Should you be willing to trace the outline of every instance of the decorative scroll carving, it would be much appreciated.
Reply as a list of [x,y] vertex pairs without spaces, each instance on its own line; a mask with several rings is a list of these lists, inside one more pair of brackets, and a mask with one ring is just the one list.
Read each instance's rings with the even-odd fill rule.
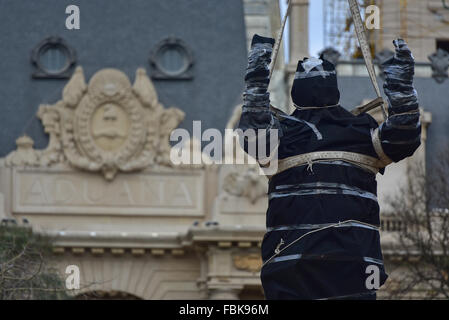
[[449,10],[448,5],[446,0],[441,0],[443,1],[428,1],[427,7],[429,11],[435,15],[438,19],[440,21],[443,23],[449,23]]
[[25,135],[25,136],[20,137],[16,140],[17,150],[12,152],[6,158],[4,163],[8,166],[37,166],[39,163],[39,157],[33,148],[34,141],[29,137]]
[[253,254],[241,255],[237,255],[233,257],[234,265],[236,269],[249,271],[252,272],[259,272],[262,266],[262,261],[260,255],[255,253]]
[[49,105],[41,105],[38,111],[38,116],[41,120],[44,127],[44,131],[50,136],[49,144],[45,150],[41,151],[35,151],[40,153],[40,162],[42,166],[49,166],[56,163],[63,162],[65,159],[64,153],[62,151],[62,146],[60,138],[61,127],[60,122],[60,117],[59,113],[56,108]]
[[46,150],[34,151],[27,141],[21,141],[17,151],[11,155],[10,165],[19,165],[25,162],[20,158],[26,153],[35,155],[32,161],[35,165],[48,166],[65,161],[75,167],[90,171],[101,171],[107,180],[112,180],[118,171],[128,172],[156,165],[171,166],[169,156],[170,152],[169,137],[170,133],[184,119],[184,113],[176,108],[165,109],[158,99],[155,88],[143,69],[137,69],[135,82],[133,87],[125,74],[116,69],[105,69],[96,73],[86,86],[82,68],[78,67],[63,91],[63,99],[52,105],[40,105],[38,115],[51,139]]
[[267,192],[267,180],[265,176],[259,174],[259,169],[255,166],[247,168],[249,169],[243,173],[239,172],[232,172],[227,175],[224,179],[223,188],[226,193],[239,197],[246,197],[253,205],[260,198],[264,197]]
[[87,89],[83,72],[81,67],[77,67],[75,71],[70,80],[67,84],[63,90],[63,102],[69,107],[75,107],[79,102]]
[[449,58],[449,53],[442,49],[438,49],[437,52],[434,53],[428,57],[431,62],[432,69],[433,73],[432,76],[438,83],[442,83],[448,78]]

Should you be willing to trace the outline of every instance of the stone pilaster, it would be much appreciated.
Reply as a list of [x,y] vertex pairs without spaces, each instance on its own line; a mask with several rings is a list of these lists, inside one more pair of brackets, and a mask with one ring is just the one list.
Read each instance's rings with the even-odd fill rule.
[[290,93],[296,69],[297,62],[305,57],[309,57],[309,30],[308,26],[309,22],[309,0],[291,0],[292,4],[289,22],[289,62],[286,69],[288,82],[287,84],[288,102],[286,112],[290,113],[294,111],[292,104]]
[[292,5],[290,14],[289,35],[289,56],[290,64],[296,64],[297,61],[309,56],[309,32],[308,28],[309,20],[309,0],[292,0]]

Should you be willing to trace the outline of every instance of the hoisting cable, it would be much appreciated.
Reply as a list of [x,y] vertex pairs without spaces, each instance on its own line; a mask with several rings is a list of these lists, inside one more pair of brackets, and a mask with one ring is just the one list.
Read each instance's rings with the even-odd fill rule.
[[381,95],[379,87],[377,81],[374,67],[365,31],[365,28],[361,18],[360,10],[358,0],[348,0],[352,18],[353,18],[354,24],[355,29],[360,46],[364,59],[367,70],[373,86],[375,90],[377,97],[376,99],[365,105],[357,108],[351,112],[355,114],[359,114],[368,111],[377,107],[380,105],[381,107],[384,119],[385,120],[387,119],[387,115],[384,101]]
[[[380,91],[377,81],[374,67],[366,36],[365,29],[361,17],[359,5],[357,0],[348,0],[352,17],[353,17],[355,29],[357,35],[364,59],[367,70],[377,96],[377,98],[370,102],[351,111],[353,114],[357,115],[366,112],[379,106],[381,106],[384,119],[385,121],[387,117],[385,102],[382,97]],[[287,20],[291,10],[292,0],[288,0],[287,8],[282,21],[280,29],[277,36],[273,50],[273,56],[270,68],[270,79],[275,68],[275,66],[279,52]],[[274,107],[271,105],[271,110],[282,113],[279,109]]]

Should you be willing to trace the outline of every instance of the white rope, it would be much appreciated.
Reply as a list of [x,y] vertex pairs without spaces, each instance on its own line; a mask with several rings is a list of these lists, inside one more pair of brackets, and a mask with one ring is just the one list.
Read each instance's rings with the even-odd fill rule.
[[293,241],[283,248],[282,249],[278,248],[280,247],[279,244],[277,250],[275,250],[275,254],[270,257],[269,259],[264,262],[261,268],[262,268],[267,264],[273,259],[285,250],[295,243],[299,241],[305,237],[311,234],[331,228],[340,226],[349,223],[354,222],[368,226],[375,228],[377,228],[378,227],[361,221],[350,219],[351,220],[347,220],[329,225],[315,230],[310,231],[299,237]]

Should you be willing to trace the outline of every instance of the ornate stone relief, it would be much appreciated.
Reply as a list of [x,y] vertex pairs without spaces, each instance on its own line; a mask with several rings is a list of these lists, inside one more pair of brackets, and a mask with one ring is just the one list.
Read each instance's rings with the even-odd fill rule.
[[265,197],[267,192],[267,180],[265,176],[259,174],[259,170],[257,166],[253,166],[242,172],[236,171],[230,173],[224,178],[223,189],[228,194],[238,197],[246,197],[252,204],[256,203],[258,199]]
[[17,150],[6,157],[5,162],[6,166],[35,166],[39,164],[39,158],[35,151],[33,150],[33,146],[34,142],[30,137],[26,136],[22,136],[16,140]]
[[448,78],[449,58],[449,53],[442,49],[438,49],[437,51],[428,57],[431,62],[432,71],[433,71],[432,77],[438,82],[436,83],[442,83]]
[[[222,188],[225,194],[221,196],[230,195],[236,197],[246,197],[251,204],[255,204],[259,199],[267,195],[267,178],[260,174],[258,165],[244,164],[246,165],[239,165],[239,168],[226,172],[223,178]],[[238,137],[234,134],[227,134],[225,138],[225,144],[234,146],[232,147],[234,160],[239,157],[243,158],[244,152],[239,143]],[[226,129],[234,129],[237,125],[241,115],[241,105],[236,106],[230,119],[227,124]]]
[[243,270],[253,272],[259,272],[262,266],[262,261],[260,255],[261,254],[252,253],[254,254],[236,255],[233,258],[235,268],[239,270]]
[[143,68],[137,70],[133,86],[125,74],[115,69],[103,69],[96,73],[87,86],[81,66],[77,68],[63,91],[63,99],[52,105],[41,105],[37,113],[50,137],[49,146],[44,150],[33,150],[31,138],[17,140],[18,149],[8,156],[7,165],[18,165],[48,166],[65,161],[74,167],[90,171],[101,171],[107,180],[112,180],[118,171],[128,172],[156,165],[171,166],[169,135],[184,118],[184,114],[180,109],[174,108],[165,109],[159,101],[154,87]]
[[443,1],[426,1],[428,2],[427,6],[428,10],[434,14],[437,18],[440,21],[444,23],[449,23],[449,9],[448,5],[449,5],[446,0],[441,0]]

